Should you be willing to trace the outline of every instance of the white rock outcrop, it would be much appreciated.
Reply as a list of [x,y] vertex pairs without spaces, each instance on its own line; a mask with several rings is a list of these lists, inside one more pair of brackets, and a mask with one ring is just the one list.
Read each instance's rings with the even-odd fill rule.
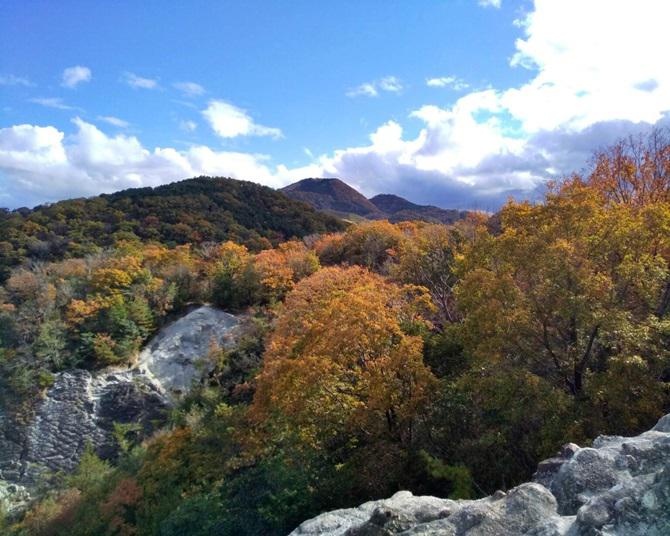
[[522,484],[506,493],[501,491],[484,499],[469,501],[414,496],[408,491],[399,492],[389,499],[368,502],[358,507],[327,512],[302,523],[290,536],[388,536],[392,535],[501,536],[670,536],[670,415],[666,415],[649,431],[632,438],[605,436],[598,437],[591,448],[581,448],[573,444],[565,445],[558,456],[540,463],[534,482]]
[[110,369],[93,372],[77,369],[56,374],[54,383],[35,407],[34,413],[28,422],[21,422],[15,416],[7,415],[0,409],[0,506],[11,513],[24,507],[31,491],[39,486],[43,477],[51,471],[71,471],[76,467],[87,443],[91,444],[98,454],[104,458],[113,457],[118,449],[113,433],[115,423],[138,425],[137,435],[147,435],[166,420],[166,412],[180,394],[185,393],[212,368],[201,360],[209,353],[212,344],[226,346],[233,342],[239,321],[235,316],[209,306],[201,306],[161,329],[141,353],[135,366],[123,369]]
[[187,392],[195,381],[211,370],[211,365],[205,364],[202,360],[208,353],[212,344],[228,346],[234,338],[239,321],[235,316],[210,306],[202,306],[165,327],[160,332],[143,350],[140,354],[136,368],[153,381],[161,391],[169,396],[181,394]]

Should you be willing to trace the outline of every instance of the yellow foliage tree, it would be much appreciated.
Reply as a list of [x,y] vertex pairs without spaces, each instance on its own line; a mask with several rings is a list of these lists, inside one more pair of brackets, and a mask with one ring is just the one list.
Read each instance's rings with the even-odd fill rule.
[[670,202],[670,141],[667,131],[656,129],[646,136],[632,137],[621,140],[612,146],[597,153],[594,159],[594,168],[588,179],[589,183],[602,193],[609,200],[616,203],[638,206],[662,202]]
[[471,246],[461,260],[462,281],[457,288],[458,303],[464,315],[464,340],[468,348],[480,361],[519,364],[558,383],[575,396],[583,396],[592,371],[606,369],[609,358],[615,355],[645,355],[648,360],[659,362],[663,353],[652,341],[663,330],[662,321],[655,314],[669,275],[667,255],[669,243],[670,207],[651,206],[638,210],[624,204],[611,205],[596,189],[575,178],[550,191],[544,204],[510,203],[502,210],[502,232],[499,236],[484,235]]
[[315,244],[315,248],[324,264],[356,264],[380,273],[388,274],[389,266],[395,261],[399,250],[411,231],[406,232],[400,227],[384,220],[366,222],[350,226],[343,235],[327,235]]
[[445,225],[425,224],[405,229],[411,232],[411,239],[405,241],[398,257],[398,262],[391,271],[391,275],[399,281],[421,285],[429,289],[433,301],[438,308],[439,320],[443,323],[458,321],[458,316],[454,296],[454,289],[458,280],[455,271],[459,233]]

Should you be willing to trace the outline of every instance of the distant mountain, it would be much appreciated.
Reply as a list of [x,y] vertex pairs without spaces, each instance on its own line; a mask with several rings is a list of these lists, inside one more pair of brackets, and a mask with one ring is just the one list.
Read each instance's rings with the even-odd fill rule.
[[371,198],[370,197],[370,202],[383,212],[394,214],[403,211],[420,209],[422,207],[394,194],[379,194]]
[[447,224],[452,223],[466,217],[468,211],[461,211],[454,209],[444,209],[429,205],[417,205],[401,197],[391,194],[380,194],[370,199],[370,202],[375,205],[379,211],[389,215],[388,219],[393,222],[413,220],[419,220],[437,222]]
[[353,215],[369,219],[387,219],[393,222],[416,220],[444,223],[452,223],[467,216],[467,212],[451,209],[443,209],[433,206],[426,206],[415,204],[399,196],[388,194],[381,194],[369,199],[341,180],[336,178],[308,178],[292,184],[280,190],[293,199],[305,202],[318,210],[336,215],[340,217],[347,218]]
[[293,238],[315,233],[336,231],[344,228],[344,223],[332,216],[318,212],[308,205],[289,198],[280,192],[256,183],[225,178],[200,177],[152,188],[130,189],[107,195],[62,201],[52,204],[11,211],[0,209],[0,283],[7,276],[9,268],[27,259],[52,260],[85,255],[124,239],[160,242],[169,245],[232,240],[256,250]]
[[379,212],[376,206],[356,190],[338,178],[308,178],[292,184],[281,189],[284,194],[295,200],[305,202],[320,211],[332,212],[342,215],[354,214],[360,216],[368,217]]

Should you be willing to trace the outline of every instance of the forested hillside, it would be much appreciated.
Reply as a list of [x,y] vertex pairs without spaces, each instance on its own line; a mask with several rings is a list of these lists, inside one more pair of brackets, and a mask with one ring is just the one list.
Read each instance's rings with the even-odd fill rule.
[[272,189],[250,182],[221,178],[200,177],[153,188],[133,189],[86,199],[74,199],[28,209],[21,209],[14,211],[0,210],[0,281],[4,281],[10,267],[21,263],[24,259],[53,260],[96,253],[120,240],[156,241],[169,246],[180,244],[232,240],[256,251],[292,238],[342,229],[342,224],[333,217],[316,212],[309,206],[292,200]]
[[[472,498],[527,481],[539,462],[570,440],[585,445],[599,434],[633,435],[652,426],[670,407],[670,143],[656,134],[647,140],[626,140],[595,155],[590,171],[551,185],[542,203],[508,202],[499,215],[499,225],[490,226],[486,214],[474,214],[450,226],[435,223],[371,221],[329,233],[340,225],[311,213],[276,223],[266,239],[320,232],[319,236],[285,242],[258,252],[233,241],[175,247],[144,243],[135,237],[169,241],[167,232],[192,211],[176,203],[180,189],[188,188],[184,206],[206,206],[213,193],[196,196],[188,184],[217,185],[206,178],[166,187],[164,196],[141,191],[65,203],[61,206],[101,206],[102,214],[125,207],[134,222],[128,230],[119,223],[114,247],[102,253],[12,270],[0,294],[0,363],[3,395],[23,411],[48,388],[55,372],[76,366],[94,369],[133,362],[138,349],[166,318],[194,303],[210,302],[228,311],[246,311],[247,322],[237,348],[212,348],[207,360],[214,368],[175,408],[165,429],[141,443],[121,434],[119,458],[103,461],[89,450],[74,474],[64,476],[21,519],[7,521],[5,532],[16,535],[233,535],[284,534],[320,512],[392,495],[397,489],[452,498]],[[166,227],[156,222],[157,236],[142,228],[143,217],[165,202]],[[249,187],[254,206],[271,197],[245,183],[232,183],[241,202]],[[53,214],[44,223],[57,221],[56,205],[31,214]],[[204,233],[205,223],[186,219],[190,228]],[[231,202],[240,216],[253,211]],[[31,215],[10,217],[33,223]],[[76,221],[87,222],[85,210]]]

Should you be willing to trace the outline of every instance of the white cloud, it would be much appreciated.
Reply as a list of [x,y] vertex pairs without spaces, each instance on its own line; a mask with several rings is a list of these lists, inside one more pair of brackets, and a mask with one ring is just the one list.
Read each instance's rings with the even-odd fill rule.
[[393,93],[400,93],[403,89],[403,85],[401,80],[394,76],[387,76],[377,80],[364,83],[351,89],[346,92],[346,96],[353,98],[358,96],[377,97],[381,91]]
[[395,93],[402,91],[403,87],[401,81],[397,77],[393,76],[388,76],[381,79],[378,83],[379,88],[384,91]]
[[193,97],[202,95],[205,93],[205,89],[201,85],[194,82],[177,82],[173,83],[173,87],[181,92],[188,97]]
[[61,86],[69,88],[74,88],[78,85],[84,82],[90,82],[92,75],[90,68],[80,65],[71,67],[65,69],[62,74],[62,79]]
[[27,78],[15,76],[15,75],[10,74],[8,75],[0,75],[0,86],[20,86],[31,87],[35,85],[29,80]]
[[426,79],[426,85],[429,87],[445,88],[449,88],[457,91],[461,91],[469,88],[469,84],[463,80],[457,77],[453,76],[445,76],[443,77],[438,77],[430,78]]
[[378,92],[374,83],[365,83],[358,86],[347,91],[346,95],[349,97],[366,96],[370,97],[374,97],[378,96]]
[[72,110],[76,109],[75,107],[65,104],[62,98],[48,97],[40,97],[36,98],[29,99],[29,101],[40,105],[46,107],[63,110]]
[[129,126],[128,122],[124,120],[114,116],[98,116],[97,119],[119,128],[125,128]]
[[516,42],[517,50],[510,64],[538,72],[526,85],[501,92],[501,101],[511,114],[521,121],[526,132],[534,132],[561,126],[575,130],[581,130],[599,121],[620,120],[655,122],[670,108],[670,67],[664,53],[668,46],[666,22],[670,16],[670,4],[663,0],[641,0],[634,2],[583,2],[576,0],[557,2],[537,0],[534,11],[530,12],[521,23],[526,36]]
[[132,187],[154,186],[198,175],[224,176],[252,180],[273,186],[278,186],[276,177],[265,164],[267,157],[262,155],[225,151],[216,151],[204,146],[194,146],[182,152],[173,148],[156,147],[152,150],[145,148],[136,137],[123,135],[109,136],[93,125],[75,117],[76,132],[69,136],[54,127],[43,127],[26,124],[0,129],[0,183],[13,205],[38,203],[77,196],[85,196]]
[[123,79],[126,84],[133,88],[138,89],[157,89],[160,87],[157,80],[148,78],[141,77],[135,74],[130,72],[123,73]]
[[255,123],[246,111],[222,100],[211,100],[206,109],[202,111],[202,114],[216,134],[223,138],[232,138],[240,136],[268,136],[274,138],[278,138],[282,137],[281,129],[265,126]]
[[461,97],[451,109],[445,109],[432,105],[423,106],[409,115],[419,120],[424,124],[416,137],[407,138],[401,125],[395,121],[388,121],[371,134],[369,145],[344,149],[316,158],[311,165],[297,169],[279,168],[278,175],[290,181],[307,176],[339,176],[350,182],[368,195],[384,192],[398,193],[418,202],[441,204],[445,206],[495,208],[510,192],[531,196],[539,183],[538,176],[524,170],[497,174],[479,171],[488,158],[509,158],[523,153],[524,145],[522,141],[505,136],[500,121],[493,116],[482,122],[477,116],[481,111],[493,108],[498,100],[495,91],[488,90]]
[[478,1],[478,5],[482,7],[492,7],[498,9],[501,7],[501,0],[476,0]]
[[192,132],[196,130],[198,125],[195,121],[190,120],[186,120],[184,121],[180,121],[179,125],[180,129],[186,132]]
[[26,166],[39,164],[58,165],[65,163],[67,159],[62,144],[64,134],[53,127],[41,127],[29,125],[19,125],[0,129],[0,158],[4,168],[14,168],[18,169]]

